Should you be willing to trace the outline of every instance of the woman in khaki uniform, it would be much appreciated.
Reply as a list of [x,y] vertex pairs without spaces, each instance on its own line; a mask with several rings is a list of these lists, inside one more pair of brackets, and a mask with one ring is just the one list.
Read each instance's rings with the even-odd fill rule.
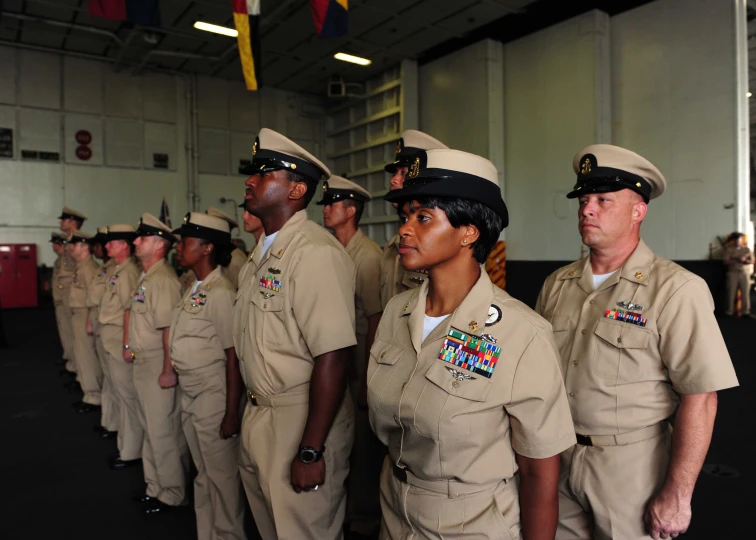
[[182,236],[177,248],[177,262],[195,274],[198,278],[186,291],[173,313],[170,334],[171,357],[181,390],[181,414],[183,430],[198,472],[195,482],[194,498],[199,540],[209,540],[217,538],[243,540],[243,505],[239,467],[238,435],[240,430],[239,415],[241,392],[241,378],[238,361],[233,345],[232,318],[236,289],[221,272],[231,261],[232,246],[228,222],[218,217],[194,212],[187,214],[182,227],[172,232]]
[[400,263],[405,270],[428,269],[431,278],[418,288],[403,292],[389,302],[379,326],[368,369],[368,399],[371,423],[379,439],[389,448],[381,479],[382,539],[427,538],[501,538],[554,539],[558,516],[557,491],[560,452],[576,444],[558,361],[558,355],[548,323],[493,284],[481,268],[509,218],[499,187],[496,167],[487,159],[457,150],[437,149],[417,153],[402,189],[387,194],[386,199],[400,204]]

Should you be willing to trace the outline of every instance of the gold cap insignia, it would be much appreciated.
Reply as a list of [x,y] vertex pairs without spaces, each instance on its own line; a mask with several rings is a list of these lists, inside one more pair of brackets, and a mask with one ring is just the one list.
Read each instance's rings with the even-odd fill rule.
[[575,275],[576,273],[576,271],[575,270],[571,270],[568,274],[569,277],[570,275],[570,277]]
[[415,178],[419,175],[420,169],[420,157],[416,157],[410,168],[408,176],[411,178]]
[[397,142],[397,144],[395,152],[397,154],[401,153],[401,152],[403,148],[403,141],[404,140],[400,139]]
[[586,174],[590,173],[592,169],[590,159],[586,157],[583,161],[581,168],[581,174],[585,175]]
[[253,156],[255,156],[257,152],[258,148],[259,140],[255,140],[255,141],[253,144],[252,152]]
[[189,219],[189,214],[188,214],[184,217],[183,222],[183,224],[187,224]]
[[324,183],[322,188],[324,192],[327,191],[328,187],[328,183],[327,181],[325,182]]
[[475,332],[478,328],[478,324],[476,321],[472,320],[469,324],[469,329],[470,331]]

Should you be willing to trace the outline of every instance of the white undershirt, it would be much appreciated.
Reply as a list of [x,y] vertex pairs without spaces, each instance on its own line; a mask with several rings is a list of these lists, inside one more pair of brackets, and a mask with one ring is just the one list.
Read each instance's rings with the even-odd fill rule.
[[279,231],[277,231],[277,232],[270,235],[266,235],[266,236],[263,242],[263,247],[262,256],[264,257],[267,252],[274,241]]
[[608,278],[616,272],[616,271],[605,274],[597,275],[593,275],[593,284],[594,290],[598,289]]
[[445,315],[438,317],[432,317],[425,314],[424,320],[422,340],[423,342],[433,330],[443,321],[449,316]]
[[202,281],[196,280],[198,281],[195,281],[191,294],[195,294],[199,286],[201,285]]

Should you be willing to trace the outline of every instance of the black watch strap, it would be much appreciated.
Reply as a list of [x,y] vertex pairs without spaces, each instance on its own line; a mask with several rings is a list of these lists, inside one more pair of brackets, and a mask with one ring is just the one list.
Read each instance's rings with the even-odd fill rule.
[[299,458],[303,463],[307,464],[311,464],[319,461],[322,457],[325,450],[325,446],[319,451],[312,447],[308,446],[300,446],[298,453]]

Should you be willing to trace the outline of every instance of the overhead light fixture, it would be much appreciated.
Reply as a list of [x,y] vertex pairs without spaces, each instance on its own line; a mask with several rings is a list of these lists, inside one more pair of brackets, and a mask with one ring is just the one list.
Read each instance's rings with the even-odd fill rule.
[[223,35],[231,37],[237,37],[239,32],[235,29],[212,24],[200,21],[196,21],[193,26],[197,29],[209,32]]
[[334,55],[335,59],[364,66],[370,65],[372,62],[371,60],[348,54],[339,52]]

